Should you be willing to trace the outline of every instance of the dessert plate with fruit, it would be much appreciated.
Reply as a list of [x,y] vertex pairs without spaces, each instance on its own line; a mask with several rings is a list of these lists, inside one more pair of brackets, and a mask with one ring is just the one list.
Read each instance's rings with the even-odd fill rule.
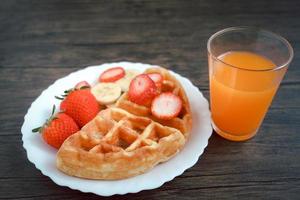
[[212,129],[210,125],[210,114],[207,101],[199,90],[187,79],[173,72],[161,67],[138,63],[120,62],[88,67],[78,71],[58,80],[50,86],[33,102],[24,118],[24,123],[22,127],[23,145],[27,152],[28,159],[45,175],[51,178],[55,183],[85,192],[90,192],[104,196],[130,193],[156,188],[178,176],[195,164],[207,145]]

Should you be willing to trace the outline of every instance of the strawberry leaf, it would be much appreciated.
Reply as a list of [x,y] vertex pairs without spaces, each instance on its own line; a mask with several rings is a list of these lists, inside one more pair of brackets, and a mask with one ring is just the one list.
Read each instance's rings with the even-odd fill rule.
[[52,110],[52,113],[51,115],[52,117],[55,111],[55,107],[56,108],[54,103]]
[[87,89],[91,87],[89,86],[84,86],[80,87],[80,90]]
[[63,97],[55,96],[55,98],[60,100],[64,100],[64,98]]
[[38,127],[33,129],[32,128],[32,132],[34,132],[35,133],[40,131],[42,127]]

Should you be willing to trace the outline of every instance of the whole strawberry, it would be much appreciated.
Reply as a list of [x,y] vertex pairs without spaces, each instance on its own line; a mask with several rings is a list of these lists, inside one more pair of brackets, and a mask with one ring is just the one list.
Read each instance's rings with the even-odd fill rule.
[[91,90],[78,90],[77,89],[69,91],[67,95],[60,105],[60,109],[65,113],[74,119],[77,124],[78,124],[80,128],[82,127],[90,121],[97,115],[100,110],[99,104],[94,96],[90,91]]
[[40,132],[45,142],[51,146],[57,149],[59,149],[63,142],[71,135],[79,131],[79,127],[76,123],[71,117],[64,113],[58,113],[57,115],[53,115],[54,113],[55,107],[53,107],[53,109],[51,117],[47,120],[43,126],[32,130],[34,132]]

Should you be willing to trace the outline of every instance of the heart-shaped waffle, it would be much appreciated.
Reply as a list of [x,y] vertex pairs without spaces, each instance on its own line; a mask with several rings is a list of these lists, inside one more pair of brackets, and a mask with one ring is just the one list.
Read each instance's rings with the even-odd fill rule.
[[167,160],[178,152],[182,148],[185,143],[186,139],[180,131],[174,128],[164,126],[148,118],[134,115],[120,108],[108,108],[102,111],[80,131],[69,137],[62,145],[57,154],[57,168],[69,175],[92,179],[122,179],[140,174],[150,169],[159,163]]

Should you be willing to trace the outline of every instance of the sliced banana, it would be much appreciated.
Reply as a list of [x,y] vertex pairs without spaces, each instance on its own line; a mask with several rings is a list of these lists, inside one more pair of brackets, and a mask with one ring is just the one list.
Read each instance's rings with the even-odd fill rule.
[[113,103],[120,97],[121,93],[121,89],[119,85],[115,83],[99,83],[97,84],[91,88],[91,92],[95,97],[100,104],[104,104],[105,105]]
[[136,76],[142,73],[136,70],[126,70],[125,72],[125,76],[122,78],[116,81],[115,83],[119,85],[124,92],[128,91],[131,80]]

